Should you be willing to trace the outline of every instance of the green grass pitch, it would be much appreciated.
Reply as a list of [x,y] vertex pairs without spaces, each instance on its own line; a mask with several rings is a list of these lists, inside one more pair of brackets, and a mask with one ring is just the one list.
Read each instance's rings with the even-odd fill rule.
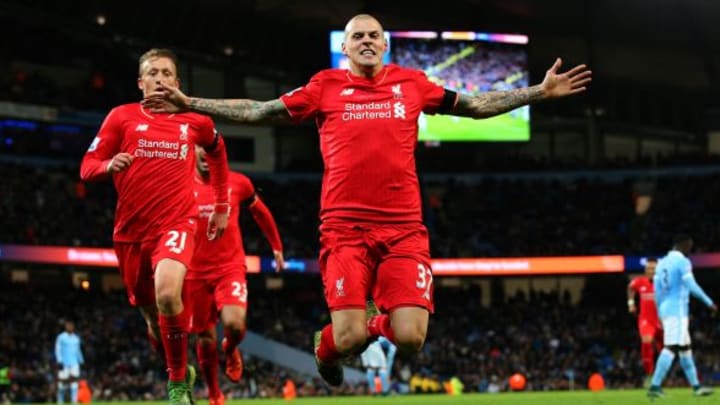
[[467,118],[462,118],[446,115],[427,116],[427,128],[420,131],[419,141],[426,141],[525,141],[529,140],[529,122],[519,118],[512,118],[509,112],[496,117],[480,120],[474,120]]
[[[565,391],[487,394],[467,394],[460,396],[436,395],[410,395],[382,397],[369,397],[365,396],[347,397],[320,397],[300,398],[290,401],[279,399],[262,399],[225,401],[227,405],[239,405],[243,403],[259,405],[311,405],[437,405],[468,405],[472,404],[515,405],[541,404],[546,405],[608,405],[612,404],[629,405],[683,405],[687,404],[698,405],[720,404],[720,393],[707,397],[693,397],[690,388],[666,389],[667,398],[650,401],[645,395],[645,390],[608,390],[601,392],[578,391],[570,392]],[[138,404],[138,402],[111,402],[112,405],[121,405]],[[166,402],[147,402],[148,405],[166,405]],[[197,405],[207,405],[207,400],[199,400]]]

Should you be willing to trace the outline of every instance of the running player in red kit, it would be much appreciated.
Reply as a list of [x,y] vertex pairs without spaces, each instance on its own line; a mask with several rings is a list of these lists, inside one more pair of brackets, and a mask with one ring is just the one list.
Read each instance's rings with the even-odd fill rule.
[[[641,340],[641,358],[647,381],[652,377],[654,370],[655,348],[661,349],[663,345],[663,332],[661,323],[658,316],[654,292],[653,279],[657,263],[657,259],[652,258],[646,260],[644,276],[640,276],[633,279],[627,287],[628,307],[629,312],[633,314],[637,314],[638,320],[638,329]],[[635,299],[635,294],[637,294],[640,300],[639,311]]]
[[[322,156],[325,164],[321,200],[320,268],[332,322],[316,335],[316,359],[319,373],[331,386],[343,383],[341,358],[362,351],[369,338],[384,336],[404,352],[417,352],[424,344],[430,314],[433,310],[433,281],[430,263],[428,235],[422,221],[419,187],[414,157],[418,133],[418,117],[421,112],[481,118],[491,117],[529,103],[580,93],[591,80],[591,73],[583,64],[559,75],[560,59],[549,69],[542,83],[528,88],[488,92],[475,97],[456,93],[430,82],[423,72],[381,62],[387,47],[382,26],[373,16],[362,14],[354,17],[347,23],[342,50],[349,59],[349,70],[329,69],[315,74],[307,84],[274,100],[263,102],[252,100],[216,100],[188,97],[176,87],[167,86],[153,93],[142,102],[152,110],[170,112],[191,110],[248,123],[315,121],[319,129]],[[373,298],[382,313],[368,320],[365,309],[368,296]]]
[[[198,212],[193,193],[194,145],[201,145],[207,152],[208,164],[217,175],[213,177],[214,199],[207,229],[197,230],[209,239],[219,238],[226,228],[228,219],[227,164],[224,142],[214,129],[213,121],[206,116],[193,113],[167,114],[152,113],[136,103],[117,106],[109,113],[83,159],[81,166],[81,177],[85,182],[112,178],[118,194],[113,239],[121,273],[131,305],[139,308],[147,322],[149,336],[157,349],[161,339],[169,374],[168,391],[171,404],[187,405],[193,402],[192,389],[195,371],[187,365],[187,334],[189,330],[189,311],[184,311],[182,298],[183,280],[193,254]],[[176,55],[165,49],[153,49],[140,56],[138,86],[145,96],[165,85],[178,86]]]
[[[207,385],[210,405],[224,405],[224,397],[218,384],[218,362],[216,325],[219,312],[224,331],[222,346],[226,362],[225,373],[232,382],[239,382],[243,371],[242,357],[237,347],[244,337],[246,330],[246,317],[248,293],[246,279],[246,262],[239,222],[242,208],[246,208],[261,229],[272,248],[277,270],[282,270],[284,266],[282,243],[272,214],[257,194],[249,178],[239,173],[230,172],[228,178],[228,192],[230,204],[230,216],[227,229],[221,239],[209,240],[202,234],[195,235],[196,250],[186,277],[185,293],[193,308],[192,333],[198,333],[196,352],[201,372]],[[213,210],[214,192],[211,180],[214,175],[210,170],[204,149],[196,146],[196,171],[194,190],[199,210],[199,226],[204,227]]]

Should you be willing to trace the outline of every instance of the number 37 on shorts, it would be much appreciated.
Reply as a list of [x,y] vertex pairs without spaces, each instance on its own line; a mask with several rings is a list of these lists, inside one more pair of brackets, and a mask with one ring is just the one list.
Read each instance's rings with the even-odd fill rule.
[[430,269],[420,262],[417,266],[418,272],[418,277],[416,281],[416,288],[422,290],[422,298],[423,298],[429,301],[431,300],[431,295],[433,279],[432,273]]

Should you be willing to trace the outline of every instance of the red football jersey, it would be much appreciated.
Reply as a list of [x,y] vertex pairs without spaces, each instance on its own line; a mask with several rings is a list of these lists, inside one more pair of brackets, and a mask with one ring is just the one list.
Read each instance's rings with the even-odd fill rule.
[[295,122],[314,118],[319,130],[321,151],[325,166],[322,187],[320,218],[324,221],[330,219],[342,219],[390,222],[421,221],[421,204],[414,155],[418,133],[418,118],[421,112],[434,114],[441,105],[446,92],[443,88],[429,81],[423,72],[392,65],[385,66],[373,79],[355,76],[349,70],[331,69],[320,71],[304,86],[280,97]]
[[199,211],[198,231],[195,238],[195,250],[192,263],[185,278],[201,278],[208,272],[214,272],[220,267],[226,268],[233,271],[240,271],[245,269],[245,255],[239,223],[239,218],[241,210],[241,203],[254,195],[255,191],[252,183],[246,176],[230,171],[228,178],[228,190],[230,206],[228,225],[222,237],[211,241],[206,237],[205,232],[199,231],[207,228],[208,220],[214,206],[214,190],[211,184],[196,176],[194,182],[194,191]]
[[104,174],[106,162],[118,153],[125,152],[133,155],[134,159],[131,165],[125,170],[112,176],[118,196],[115,217],[113,240],[120,242],[133,242],[156,239],[160,233],[177,224],[186,221],[194,221],[197,216],[197,208],[193,194],[194,168],[195,162],[194,145],[210,146],[215,140],[215,131],[213,122],[209,117],[193,113],[171,114],[152,114],[144,111],[139,103],[117,106],[108,114],[97,135],[84,156],[81,167],[81,178],[86,179],[97,178]]
[[658,316],[655,298],[653,282],[644,276],[633,278],[629,285],[632,290],[638,295],[640,300],[638,318],[639,322],[643,320],[659,325],[660,323]]

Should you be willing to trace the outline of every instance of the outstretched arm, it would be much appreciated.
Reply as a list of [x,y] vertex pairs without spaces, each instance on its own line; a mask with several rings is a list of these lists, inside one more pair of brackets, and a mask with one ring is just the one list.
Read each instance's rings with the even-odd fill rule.
[[249,99],[207,99],[187,96],[177,87],[165,85],[161,85],[159,90],[153,92],[142,101],[143,106],[154,112],[163,112],[170,113],[192,111],[244,123],[258,124],[265,123],[291,123],[291,118],[283,103],[278,99],[263,102]]
[[483,93],[477,96],[459,95],[457,102],[451,113],[455,115],[480,119],[498,115],[524,105],[547,99],[564,97],[580,93],[586,90],[586,86],[591,82],[591,71],[587,69],[586,65],[579,65],[564,73],[556,73],[562,64],[562,60],[559,57],[547,72],[542,83],[534,86],[506,91],[494,91]]
[[279,123],[291,123],[291,118],[284,105],[279,99],[276,99],[264,102],[246,99],[207,99],[190,97],[188,105],[189,110],[245,123],[266,123],[270,124]]

